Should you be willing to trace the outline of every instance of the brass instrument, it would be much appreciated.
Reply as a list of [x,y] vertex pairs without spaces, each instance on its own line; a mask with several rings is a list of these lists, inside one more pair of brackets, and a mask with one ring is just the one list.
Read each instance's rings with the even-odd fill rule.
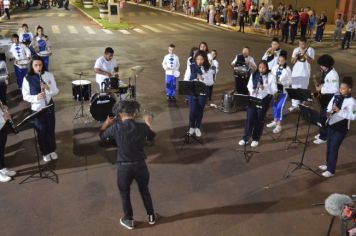
[[308,45],[305,50],[304,53],[301,53],[300,49],[299,52],[297,56],[297,61],[303,62],[307,61],[307,53],[311,45],[311,42],[309,42]]
[[276,52],[274,50],[270,49],[269,48],[266,52],[266,55],[269,57],[274,56],[275,57],[276,56]]
[[[12,119],[10,118],[7,122],[9,123],[12,130],[15,134],[19,133],[19,132],[16,127]],[[0,108],[4,114],[5,113],[9,111],[8,110],[0,100]]]

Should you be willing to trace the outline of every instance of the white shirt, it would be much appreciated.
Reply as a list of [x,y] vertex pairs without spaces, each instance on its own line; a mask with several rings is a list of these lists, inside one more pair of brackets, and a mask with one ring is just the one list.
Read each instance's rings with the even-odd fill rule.
[[268,73],[267,75],[263,75],[262,77],[263,81],[263,89],[257,85],[258,90],[253,89],[253,74],[251,74],[247,87],[251,96],[261,99],[265,98],[266,96],[270,94],[271,95],[275,94],[278,91],[275,78],[272,74],[273,73]]
[[[37,98],[37,94],[35,95],[31,95],[30,93],[30,89],[29,84],[26,78],[26,76],[23,81],[22,89],[22,93],[24,101],[31,103],[31,109],[34,111],[38,111],[45,107],[45,100],[43,99],[38,100]],[[49,72],[44,72],[41,76],[44,82],[49,86],[50,90],[45,90],[46,98],[48,104],[51,100],[53,96],[57,95],[59,91],[56,85],[56,83],[53,74]]]
[[[278,61],[279,55],[281,50],[277,50],[276,52],[275,50],[274,57],[271,61],[268,62],[268,67],[270,71],[277,63],[278,65]],[[262,60],[266,60],[267,62],[268,57],[267,52],[267,50],[262,58]]]
[[[256,64],[253,57],[249,56],[247,57],[245,57],[245,62],[248,67],[251,71],[251,73],[255,72],[257,68]],[[238,55],[236,55],[234,59],[231,63],[232,66],[235,66],[237,59]]]
[[[22,43],[16,44],[13,43],[10,47],[9,52],[11,56],[17,60],[30,59],[31,57],[31,53],[29,49],[23,44]],[[16,49],[18,46],[19,50]]]
[[321,94],[334,94],[338,93],[339,89],[339,76],[335,69],[333,68],[325,77],[324,82],[325,83],[321,85]]
[[4,83],[5,82],[7,83],[8,74],[9,74],[7,69],[6,62],[4,61],[0,61],[0,82]]
[[290,87],[291,83],[292,83],[292,79],[291,75],[292,73],[290,68],[288,65],[287,67],[282,69],[281,75],[279,77],[278,81],[277,80],[277,71],[279,67],[278,63],[277,65],[274,66],[271,71],[272,74],[275,78],[275,80],[280,83],[283,85],[284,92],[286,92],[286,90],[285,89]]
[[[345,119],[349,120],[348,125],[348,129],[350,129],[350,120],[356,120],[356,102],[354,98],[350,97],[348,98],[344,98],[340,111],[331,116],[328,123],[331,125],[335,124],[336,123]],[[334,96],[330,101],[327,108],[327,112],[329,112],[329,114],[332,110],[334,98]]]
[[[94,68],[97,68],[105,72],[112,73],[113,73],[114,69],[114,68],[118,67],[116,60],[113,58],[109,61],[108,61],[103,57],[105,56],[102,56],[98,58],[95,63]],[[100,86],[101,88],[101,84],[108,76],[100,74],[96,74],[96,81]]]
[[213,70],[214,74],[213,73],[214,77],[212,78],[214,78],[214,82],[215,82],[217,77],[216,77],[219,71],[219,62],[215,59],[212,60],[211,69]]
[[6,122],[5,123],[4,114],[3,112],[0,108],[0,130],[3,128]]
[[345,28],[346,28],[346,31],[351,32],[356,29],[356,22],[354,21],[348,21],[348,22]]
[[[297,60],[293,67],[292,73],[292,77],[301,77],[306,78],[309,80],[311,72],[311,67],[310,63],[306,60],[305,62],[301,62]],[[315,56],[315,52],[313,48],[309,47],[307,51],[307,56],[313,59],[314,61]],[[297,58],[298,55],[300,51],[300,50],[299,46],[298,48],[295,48],[292,55],[293,58]]]
[[10,1],[8,0],[3,0],[4,9],[9,9],[10,5]]
[[[204,80],[200,82],[206,83],[205,84],[208,86],[212,86],[214,83],[214,72],[210,67],[208,71],[205,71],[203,67],[201,67],[202,74],[202,78],[203,76]],[[190,80],[191,70],[189,66],[186,71],[184,79],[185,81],[189,81]]]
[[20,31],[19,37],[19,41],[22,42],[23,40],[23,36],[24,34],[28,34],[30,37],[30,41],[32,42],[34,37],[33,36],[32,32],[26,32],[22,31],[21,33]]
[[[166,73],[166,75],[174,75],[175,70],[176,71],[179,71],[180,65],[178,56],[177,56],[174,54],[169,54],[165,56],[162,63],[162,66]],[[172,61],[170,60],[172,57]]]

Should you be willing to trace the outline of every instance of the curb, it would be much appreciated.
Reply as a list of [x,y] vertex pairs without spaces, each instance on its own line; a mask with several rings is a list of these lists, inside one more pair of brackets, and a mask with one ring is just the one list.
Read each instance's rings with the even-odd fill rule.
[[102,24],[100,23],[94,18],[84,11],[78,7],[72,4],[72,1],[70,1],[70,5],[78,10],[83,14],[93,21],[95,23],[101,27],[102,28],[104,28]]

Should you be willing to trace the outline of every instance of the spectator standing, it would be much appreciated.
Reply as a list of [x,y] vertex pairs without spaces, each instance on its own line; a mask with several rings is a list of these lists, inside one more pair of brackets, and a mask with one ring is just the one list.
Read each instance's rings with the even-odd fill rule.
[[266,34],[267,36],[271,36],[272,19],[272,9],[270,7],[265,11],[264,18],[264,19],[266,27]]
[[327,17],[326,17],[324,12],[321,12],[321,14],[317,22],[317,28],[315,37],[315,41],[320,42],[322,41],[324,31],[326,23],[327,23]]
[[335,22],[334,40],[334,43],[341,40],[342,31],[343,25],[344,27],[344,22],[342,18],[342,14],[338,14],[337,18]]
[[356,16],[353,16],[348,22],[346,26],[346,31],[343,39],[341,48],[344,49],[345,47],[345,45],[347,42],[346,49],[348,49],[350,48],[350,43],[352,35],[352,32],[354,32],[356,28]]
[[307,34],[309,38],[313,38],[314,36],[314,32],[316,24],[316,19],[315,12],[316,11],[312,10],[308,13],[310,14],[308,24],[308,32]]
[[7,19],[10,20],[10,10],[9,12],[10,8],[9,10],[10,6],[10,0],[3,0],[3,4]]
[[301,34],[301,38],[306,38],[307,29],[309,21],[309,17],[308,10],[306,7],[300,15],[300,20]]
[[233,12],[232,17],[232,25],[235,26],[237,25],[238,13],[238,7],[235,1],[233,1],[232,6],[232,14]]

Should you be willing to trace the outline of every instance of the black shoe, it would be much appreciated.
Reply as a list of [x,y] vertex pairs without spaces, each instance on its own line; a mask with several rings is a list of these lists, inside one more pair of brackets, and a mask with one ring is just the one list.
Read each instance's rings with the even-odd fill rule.
[[154,214],[150,215],[148,215],[148,222],[150,225],[154,225],[156,222],[156,215]]
[[167,101],[171,101],[171,97],[169,96],[167,96]]
[[176,101],[176,97],[172,96],[171,99],[174,103]]
[[130,230],[134,229],[134,221],[132,220],[126,219],[125,220],[123,216],[121,219],[120,217],[120,224],[126,228]]

